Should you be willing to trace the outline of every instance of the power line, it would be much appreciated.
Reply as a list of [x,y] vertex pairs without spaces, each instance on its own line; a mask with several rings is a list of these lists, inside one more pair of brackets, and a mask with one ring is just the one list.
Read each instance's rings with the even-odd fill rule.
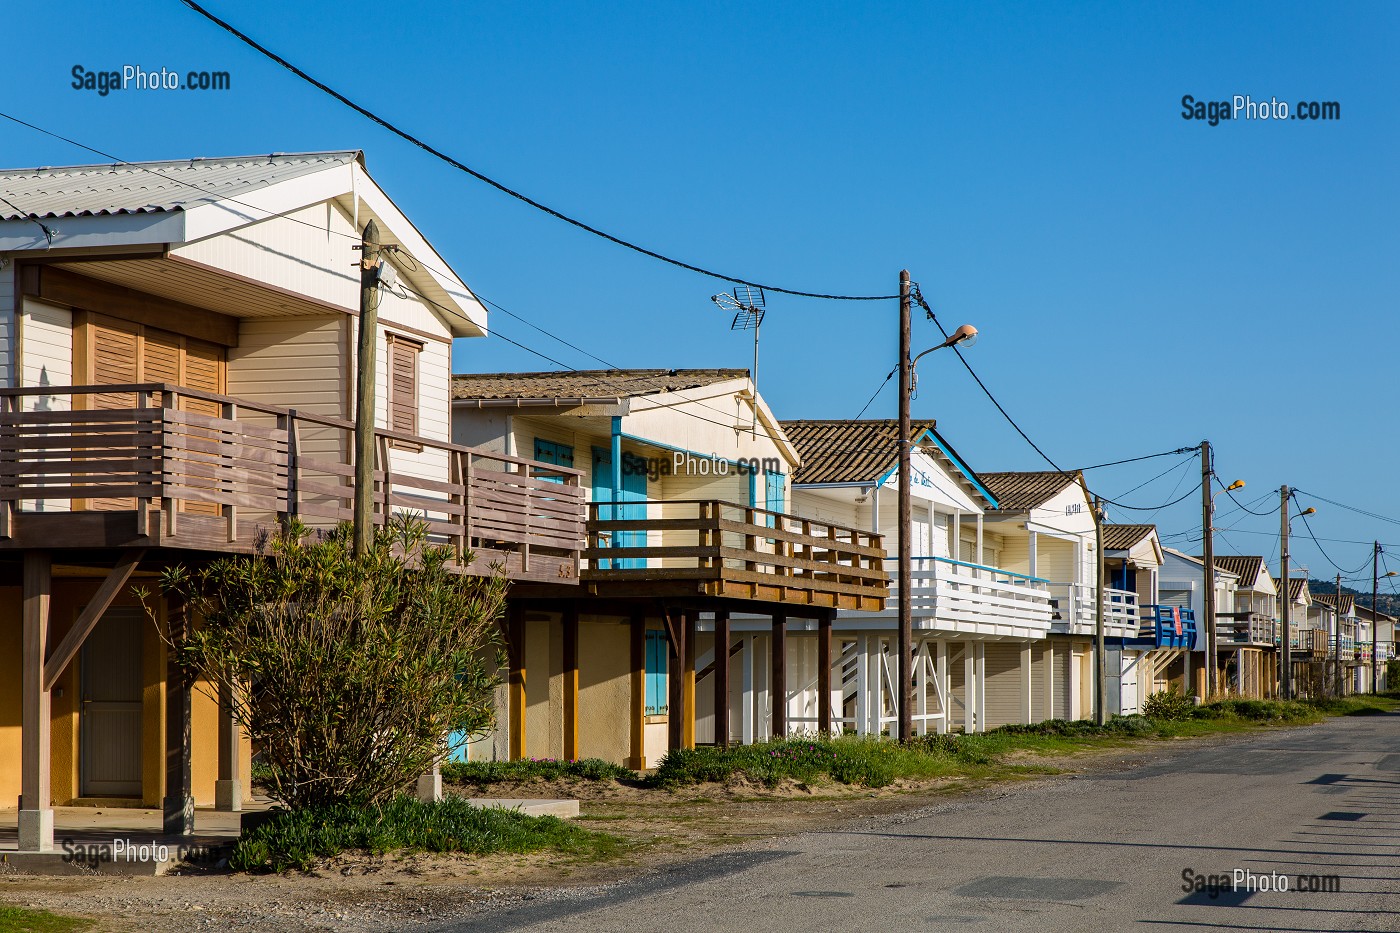
[[[1243,504],[1235,497],[1233,493],[1223,482],[1219,480],[1218,476],[1213,476],[1215,481],[1235,504],[1237,508],[1255,516],[1264,517],[1272,516],[1275,510],[1257,511]],[[1256,504],[1273,493],[1267,493],[1254,501],[1250,504]]]
[[1357,573],[1365,566],[1365,562],[1359,567],[1350,570],[1345,569],[1338,565],[1322,547],[1320,543],[1313,533],[1306,515],[1300,512],[1299,516],[1302,520],[1305,528],[1319,551],[1327,562],[1336,570],[1343,575],[1349,575]]
[[1379,521],[1400,525],[1400,520],[1363,509],[1338,502],[1310,492],[1294,489],[1293,493],[1299,493],[1337,507],[1345,509]]
[[[1188,466],[1190,462],[1186,461],[1187,462],[1174,464],[1167,469],[1144,482],[1119,495],[1126,497],[1168,474],[1181,469],[1184,466]],[[1173,491],[1173,495],[1180,484],[1180,479]]]
[[1092,470],[1131,463],[1167,456],[1184,454],[1190,452],[1194,452],[1199,449],[1198,445],[1192,445],[1174,450],[1109,462],[1097,464],[1091,466],[1078,468],[1077,472],[1086,472]]
[[23,216],[23,218],[36,225],[41,229],[49,246],[51,246],[57,231],[55,231],[38,219],[38,215],[24,210],[4,196],[0,196],[0,201],[9,206],[12,210],[16,211]]
[[880,384],[872,395],[859,412],[854,420],[860,420],[861,418],[895,375],[898,371],[898,367],[894,367]]
[[217,17],[192,0],[180,0],[184,5],[303,80],[380,126],[440,160],[503,193],[553,217],[615,244],[649,257],[692,272],[731,283],[761,288],[766,291],[807,298],[848,301],[896,300],[900,295],[849,295],[820,293],[780,287],[718,272],[673,258],[602,230],[541,203],[474,169],[397,126],[308,74],[225,21]]

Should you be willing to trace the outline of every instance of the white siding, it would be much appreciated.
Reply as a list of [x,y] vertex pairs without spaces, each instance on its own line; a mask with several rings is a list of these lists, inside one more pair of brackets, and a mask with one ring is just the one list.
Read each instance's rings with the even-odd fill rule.
[[8,261],[0,265],[0,386],[9,387],[15,385],[13,368],[16,291],[15,284],[15,267],[13,262]]
[[[21,385],[28,387],[45,386],[70,386],[73,381],[72,365],[73,351],[72,312],[67,309],[27,299],[23,303],[23,320],[20,327],[22,345],[20,357],[22,362]],[[25,410],[67,410],[70,406],[70,399],[67,395],[58,396],[41,395],[28,397],[24,405]]]

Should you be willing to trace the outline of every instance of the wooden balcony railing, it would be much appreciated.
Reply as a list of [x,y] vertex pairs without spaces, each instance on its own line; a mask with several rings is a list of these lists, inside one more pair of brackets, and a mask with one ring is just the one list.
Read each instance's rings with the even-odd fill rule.
[[[273,523],[294,518],[323,527],[353,518],[353,423],[164,384],[124,386],[52,387],[0,390],[0,547],[90,547],[122,544],[251,551]],[[377,430],[373,521],[380,526],[394,513],[412,512],[426,522],[432,539],[479,556],[471,571],[483,572],[499,561],[512,577],[574,581],[584,540],[585,509],[579,471],[386,430]],[[122,407],[95,407],[116,400]]]
[[1219,615],[1217,621],[1217,644],[1223,646],[1273,646],[1277,644],[1279,629],[1278,621],[1259,613],[1243,612]]
[[[1051,630],[1053,611],[1047,581],[997,568],[938,557],[914,558],[911,599],[916,625],[923,620],[961,632],[1027,638],[1041,637]],[[891,574],[890,600],[897,597],[895,560],[886,560],[887,571]]]
[[[1051,631],[1060,634],[1094,634],[1097,610],[1095,586],[1083,584],[1050,584],[1050,591],[1054,613]],[[1106,637],[1131,638],[1137,636],[1141,625],[1138,598],[1135,592],[1108,588],[1104,590],[1104,620]]]
[[668,500],[662,501],[590,504],[584,582],[645,584],[659,594],[666,588],[698,594],[814,606],[878,611],[883,608],[889,582],[882,566],[885,554],[879,534],[718,500]]

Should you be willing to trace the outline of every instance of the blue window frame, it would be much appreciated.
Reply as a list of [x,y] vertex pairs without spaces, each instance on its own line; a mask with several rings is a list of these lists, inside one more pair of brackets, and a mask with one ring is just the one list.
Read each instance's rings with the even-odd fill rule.
[[[534,459],[540,462],[572,468],[574,464],[574,448],[570,445],[562,444],[538,438],[534,438]],[[562,483],[562,477],[546,477],[549,481]]]
[[645,669],[646,675],[645,715],[665,715],[668,710],[668,668],[669,648],[666,632],[659,630],[647,630],[646,635]]

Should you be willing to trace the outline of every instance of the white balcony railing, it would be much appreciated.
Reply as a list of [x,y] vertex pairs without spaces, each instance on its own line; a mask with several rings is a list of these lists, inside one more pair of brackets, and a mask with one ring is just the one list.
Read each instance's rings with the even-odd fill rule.
[[[1091,635],[1095,633],[1096,617],[1096,587],[1083,584],[1051,584],[1049,589],[1055,608],[1051,631],[1058,634]],[[1130,591],[1104,588],[1104,624],[1106,637],[1123,638],[1137,637],[1140,626],[1140,613],[1137,594]]]
[[[911,601],[916,625],[949,629],[953,631],[994,636],[1037,637],[1050,632],[1053,613],[1047,581],[992,567],[941,558],[914,558]],[[895,561],[887,560],[892,582],[887,607],[896,607],[897,585]]]

